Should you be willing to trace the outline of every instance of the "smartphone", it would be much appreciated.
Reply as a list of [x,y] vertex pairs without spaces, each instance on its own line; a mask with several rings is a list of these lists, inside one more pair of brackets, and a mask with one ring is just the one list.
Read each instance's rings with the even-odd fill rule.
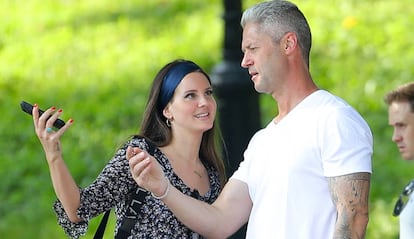
[[[27,113],[31,115],[32,115],[32,113],[33,105],[27,102],[23,101],[20,104],[22,110]],[[54,127],[59,129],[65,125],[65,122],[63,120],[59,119],[57,119],[54,123],[53,125]],[[44,112],[43,110],[39,109],[39,116],[43,114]]]

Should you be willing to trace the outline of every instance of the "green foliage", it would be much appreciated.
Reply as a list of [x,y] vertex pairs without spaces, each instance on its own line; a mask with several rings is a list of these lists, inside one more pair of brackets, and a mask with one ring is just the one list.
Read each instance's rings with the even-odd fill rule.
[[[65,160],[79,185],[86,186],[93,180],[113,154],[116,147],[130,135],[137,132],[146,100],[150,83],[161,66],[175,58],[185,58],[195,60],[208,71],[221,60],[223,25],[221,15],[224,11],[220,0],[204,1],[176,0],[131,1],[72,1],[32,0],[20,1],[4,0],[0,9],[0,110],[1,116],[0,167],[1,182],[0,207],[0,235],[6,238],[65,238],[50,207],[55,198],[41,146],[34,134],[30,117],[20,112],[19,105],[21,100],[37,103],[44,109],[53,105],[64,108],[63,120],[73,118],[75,123],[62,139]],[[410,81],[414,71],[410,64],[414,56],[414,50],[411,45],[414,10],[408,0],[394,1],[377,0],[355,1],[326,0],[322,1],[298,1],[297,3],[309,20],[314,37],[311,64],[312,76],[319,86],[341,96],[359,110],[371,126],[375,139],[371,196],[371,211],[367,238],[396,238],[398,234],[398,219],[391,216],[394,201],[401,189],[412,176],[411,165],[401,160],[395,146],[390,140],[392,131],[387,124],[387,111],[382,99],[386,92],[403,83]],[[261,111],[264,124],[275,115],[275,104],[269,96],[261,96]],[[88,238],[94,232],[99,219],[92,220]],[[250,6],[257,1],[245,0],[243,6]],[[114,221],[112,217],[108,230],[110,235]]]

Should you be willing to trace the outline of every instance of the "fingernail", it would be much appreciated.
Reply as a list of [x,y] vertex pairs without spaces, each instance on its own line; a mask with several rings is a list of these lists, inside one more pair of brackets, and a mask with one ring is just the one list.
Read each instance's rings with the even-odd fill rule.
[[38,106],[36,102],[33,106],[33,107],[37,107]]
[[59,114],[60,113],[64,111],[61,109],[58,110]]
[[54,106],[50,108],[52,109],[51,110],[53,111],[57,108]]
[[68,123],[73,123],[75,121],[73,119],[69,119]]

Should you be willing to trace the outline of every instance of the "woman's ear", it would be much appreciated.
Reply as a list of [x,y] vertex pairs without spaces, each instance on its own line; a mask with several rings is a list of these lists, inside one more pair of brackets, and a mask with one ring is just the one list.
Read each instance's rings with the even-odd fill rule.
[[163,113],[164,117],[168,119],[172,118],[171,112],[170,112],[169,108],[169,104],[166,104],[168,105],[164,108]]

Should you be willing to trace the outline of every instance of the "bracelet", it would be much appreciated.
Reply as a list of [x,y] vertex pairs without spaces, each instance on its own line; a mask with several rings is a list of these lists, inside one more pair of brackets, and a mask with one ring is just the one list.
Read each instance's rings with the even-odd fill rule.
[[161,200],[165,198],[169,192],[170,188],[170,183],[167,177],[165,177],[165,178],[167,182],[167,186],[165,192],[165,193],[160,196],[156,196],[152,191],[151,193],[152,197],[153,197],[157,199]]

